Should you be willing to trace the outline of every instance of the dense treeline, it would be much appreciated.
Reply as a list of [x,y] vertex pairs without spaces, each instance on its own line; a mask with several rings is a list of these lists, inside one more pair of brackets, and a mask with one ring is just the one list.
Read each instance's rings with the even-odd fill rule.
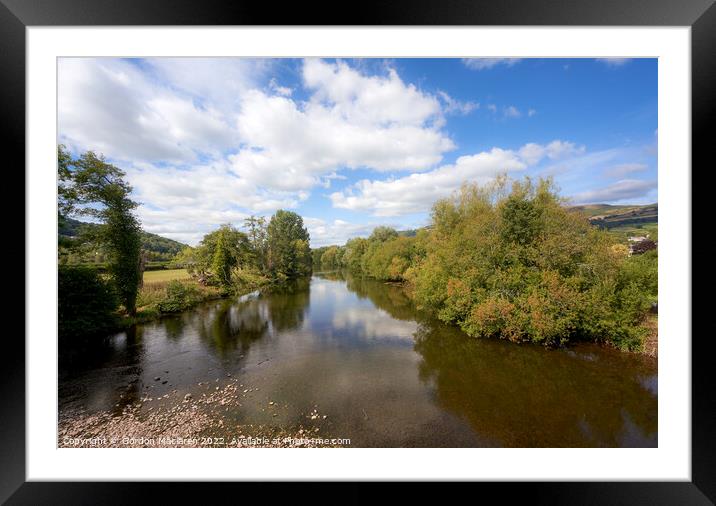
[[625,349],[639,349],[646,331],[641,324],[657,294],[657,251],[631,256],[627,247],[616,242],[610,233],[591,226],[583,213],[569,212],[548,180],[534,184],[528,179],[508,185],[503,177],[494,183],[483,187],[468,183],[453,197],[438,201],[433,207],[430,226],[409,238],[385,227],[376,228],[370,237],[351,239],[343,247],[332,246],[312,251],[313,260],[321,269],[343,268],[382,280],[406,281],[418,307],[432,312],[443,321],[457,325],[470,336],[492,337],[554,345],[580,339],[608,342]]
[[310,274],[312,261],[309,243],[309,235],[300,216],[290,211],[280,210],[273,215],[267,224],[264,217],[251,217],[245,220],[245,233],[228,224],[223,225],[205,236],[196,248],[186,247],[174,258],[174,263],[184,267],[203,284],[217,285],[228,291],[241,291],[268,283],[280,283]]

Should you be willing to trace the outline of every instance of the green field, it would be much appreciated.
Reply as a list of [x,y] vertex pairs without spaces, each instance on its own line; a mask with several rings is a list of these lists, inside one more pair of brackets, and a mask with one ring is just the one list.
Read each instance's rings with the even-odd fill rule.
[[145,271],[143,277],[144,283],[147,284],[167,282],[173,280],[182,280],[189,279],[190,276],[186,269],[169,269],[165,270]]

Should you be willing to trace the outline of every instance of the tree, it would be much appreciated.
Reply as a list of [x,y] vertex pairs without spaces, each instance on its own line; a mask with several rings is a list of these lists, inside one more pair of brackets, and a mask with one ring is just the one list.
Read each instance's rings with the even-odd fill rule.
[[116,311],[118,304],[115,292],[108,282],[102,279],[97,270],[93,268],[76,266],[72,267],[58,266],[58,334],[61,339],[70,338],[78,338],[93,334],[100,334],[113,328],[116,324]]
[[226,236],[227,228],[222,228],[218,230],[218,235],[212,258],[212,270],[220,285],[225,288],[231,285],[231,268],[237,263],[237,259],[232,257],[228,248]]
[[61,213],[90,216],[102,222],[97,239],[108,248],[108,271],[111,275],[118,295],[127,312],[131,315],[136,314],[136,300],[141,277],[140,253],[141,247],[140,225],[133,213],[138,204],[129,198],[132,188],[124,179],[125,173],[120,169],[106,162],[103,156],[99,156],[90,150],[74,160],[64,146],[60,144],[58,152],[58,187],[59,209]]
[[279,209],[272,217],[267,228],[268,261],[267,266],[269,273],[274,279],[289,278],[294,278],[311,273],[311,257],[309,245],[309,235],[301,217],[295,213]]
[[252,215],[244,220],[245,226],[248,231],[248,236],[255,264],[262,271],[266,271],[267,249],[267,226],[265,217],[257,217]]
[[224,224],[216,230],[205,235],[200,244],[188,256],[191,260],[193,273],[204,279],[209,279],[225,288],[231,284],[231,273],[234,268],[241,266],[249,266],[253,260],[251,248],[248,236],[229,224]]
[[384,226],[377,226],[373,231],[370,236],[368,240],[372,242],[384,242],[391,239],[397,238],[398,234],[396,230],[390,227]]

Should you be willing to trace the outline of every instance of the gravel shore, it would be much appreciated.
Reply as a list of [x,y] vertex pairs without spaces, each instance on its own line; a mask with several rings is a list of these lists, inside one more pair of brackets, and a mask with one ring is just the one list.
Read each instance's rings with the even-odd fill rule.
[[[230,417],[225,416],[228,411],[240,407],[241,396],[249,390],[233,379],[221,386],[213,386],[204,382],[205,391],[200,394],[173,392],[154,398],[146,396],[139,401],[124,407],[120,413],[103,412],[91,413],[80,411],[62,412],[59,419],[58,436],[58,448],[91,447],[163,447],[262,447],[279,448],[336,447],[345,446],[343,441],[320,435],[320,428],[316,426],[299,426],[286,428],[264,425],[241,425],[231,421]],[[307,417],[308,421],[318,419],[315,411]]]

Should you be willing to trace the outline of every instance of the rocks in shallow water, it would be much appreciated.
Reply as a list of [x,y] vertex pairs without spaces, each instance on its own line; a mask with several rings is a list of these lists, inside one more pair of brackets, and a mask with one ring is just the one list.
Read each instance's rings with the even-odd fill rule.
[[[61,412],[58,429],[60,446],[65,447],[63,436],[79,438],[93,433],[108,438],[107,446],[116,447],[206,447],[201,438],[208,435],[224,441],[216,446],[235,447],[307,447],[330,446],[317,439],[320,429],[316,427],[293,426],[287,429],[281,427],[283,421],[273,420],[265,425],[252,425],[240,424],[230,413],[239,406],[240,391],[235,380],[233,384],[222,386],[217,392],[210,389],[204,393],[198,392],[200,399],[194,399],[192,393],[181,394],[174,390],[170,393],[151,397],[144,393],[142,401],[126,405],[119,415],[116,410],[91,414],[80,411]],[[265,400],[273,403],[274,409],[268,410],[273,418],[280,417],[278,402]],[[321,418],[316,408],[310,414]],[[129,443],[126,438],[133,438]]]

